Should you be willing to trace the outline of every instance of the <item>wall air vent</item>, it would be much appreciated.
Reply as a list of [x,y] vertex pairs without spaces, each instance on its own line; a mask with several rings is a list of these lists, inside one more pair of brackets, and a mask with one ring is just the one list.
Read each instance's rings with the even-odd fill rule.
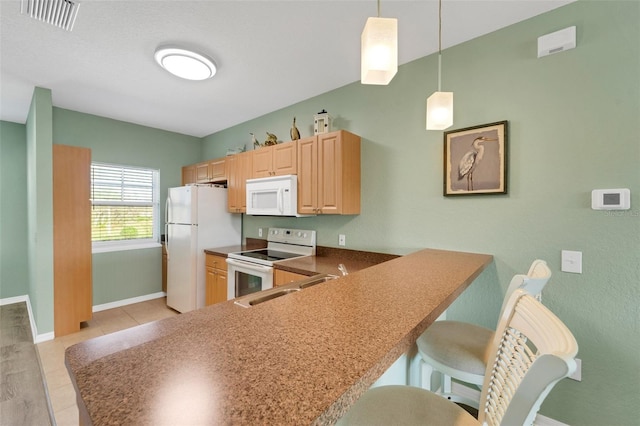
[[68,31],[72,31],[77,15],[80,4],[68,0],[21,0],[21,13],[46,23],[50,24]]

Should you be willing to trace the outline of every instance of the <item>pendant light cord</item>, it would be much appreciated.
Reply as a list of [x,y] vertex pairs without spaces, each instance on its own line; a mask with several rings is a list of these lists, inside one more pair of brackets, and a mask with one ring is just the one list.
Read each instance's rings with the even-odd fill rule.
[[442,0],[439,0],[438,28],[439,32],[438,33],[438,92],[442,91],[441,90],[441,49],[442,27]]
[[378,0],[377,3],[377,16],[379,19],[380,15],[380,0]]

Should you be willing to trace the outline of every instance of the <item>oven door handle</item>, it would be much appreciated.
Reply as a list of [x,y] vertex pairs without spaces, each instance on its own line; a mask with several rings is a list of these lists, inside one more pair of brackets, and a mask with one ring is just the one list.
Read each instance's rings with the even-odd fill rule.
[[231,258],[227,258],[226,261],[229,265],[239,267],[250,268],[250,269],[268,272],[272,270],[272,266],[266,266],[258,264]]

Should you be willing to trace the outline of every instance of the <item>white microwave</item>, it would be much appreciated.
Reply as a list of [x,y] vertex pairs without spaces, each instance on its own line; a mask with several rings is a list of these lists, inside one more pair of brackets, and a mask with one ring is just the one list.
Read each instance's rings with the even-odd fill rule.
[[297,175],[282,175],[262,178],[250,179],[246,180],[246,214],[251,215],[284,216],[302,216],[297,213]]

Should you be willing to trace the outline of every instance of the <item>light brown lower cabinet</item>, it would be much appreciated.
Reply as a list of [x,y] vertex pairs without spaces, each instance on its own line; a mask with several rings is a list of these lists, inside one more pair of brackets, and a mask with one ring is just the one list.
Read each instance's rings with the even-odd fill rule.
[[205,299],[205,305],[208,306],[217,303],[223,302],[227,300],[227,269],[226,258],[221,256],[206,254],[206,258]]
[[53,261],[54,289],[54,332],[56,337],[79,331],[81,322],[90,320],[92,316],[92,257],[91,224],[90,183],[91,149],[54,144],[53,149]]
[[274,286],[278,286],[287,284],[292,282],[297,281],[308,278],[308,276],[301,274],[291,272],[277,269],[274,269]]

